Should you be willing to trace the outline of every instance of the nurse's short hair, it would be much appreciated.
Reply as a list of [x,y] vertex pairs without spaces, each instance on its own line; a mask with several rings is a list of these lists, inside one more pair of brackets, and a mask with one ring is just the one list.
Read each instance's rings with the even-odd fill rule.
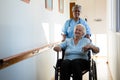
[[80,11],[81,13],[81,7],[83,6],[79,5],[76,5],[72,7],[72,13],[77,7]]

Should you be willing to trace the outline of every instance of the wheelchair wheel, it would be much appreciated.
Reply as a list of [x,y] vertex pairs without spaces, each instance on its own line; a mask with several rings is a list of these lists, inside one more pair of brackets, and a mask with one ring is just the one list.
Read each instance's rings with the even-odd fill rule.
[[90,69],[89,76],[89,80],[97,80],[97,72],[96,68],[97,70],[96,66],[96,62],[92,59],[92,63]]
[[97,71],[96,67],[96,63],[93,59],[93,80],[97,80]]
[[92,80],[92,71],[90,69],[89,76],[89,80]]
[[90,66],[89,75],[89,80],[93,80],[93,66],[91,62]]
[[55,80],[58,80],[58,73],[55,69]]

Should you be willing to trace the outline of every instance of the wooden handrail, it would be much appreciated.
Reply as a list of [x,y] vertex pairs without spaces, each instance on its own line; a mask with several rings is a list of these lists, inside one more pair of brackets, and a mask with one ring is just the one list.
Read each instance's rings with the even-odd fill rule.
[[0,70],[9,66],[16,63],[29,58],[36,55],[36,54],[41,53],[39,52],[45,49],[51,48],[56,44],[60,42],[56,42],[56,43],[49,44],[42,46],[42,47],[31,50],[17,54],[6,58],[0,59]]

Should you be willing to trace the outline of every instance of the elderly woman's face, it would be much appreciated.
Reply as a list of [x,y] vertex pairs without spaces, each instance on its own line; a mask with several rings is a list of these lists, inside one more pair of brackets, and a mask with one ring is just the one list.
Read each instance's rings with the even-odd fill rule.
[[73,17],[75,18],[79,18],[80,14],[80,9],[79,8],[75,8],[73,12]]
[[84,28],[79,25],[75,28],[74,33],[76,37],[82,37],[84,34]]

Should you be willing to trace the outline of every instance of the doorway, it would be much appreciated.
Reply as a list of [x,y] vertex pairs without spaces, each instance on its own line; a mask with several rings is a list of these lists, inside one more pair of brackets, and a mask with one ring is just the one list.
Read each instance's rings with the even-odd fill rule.
[[75,2],[71,2],[70,5],[70,11],[69,9],[70,13],[70,18],[73,18],[72,12],[72,8],[75,4]]

